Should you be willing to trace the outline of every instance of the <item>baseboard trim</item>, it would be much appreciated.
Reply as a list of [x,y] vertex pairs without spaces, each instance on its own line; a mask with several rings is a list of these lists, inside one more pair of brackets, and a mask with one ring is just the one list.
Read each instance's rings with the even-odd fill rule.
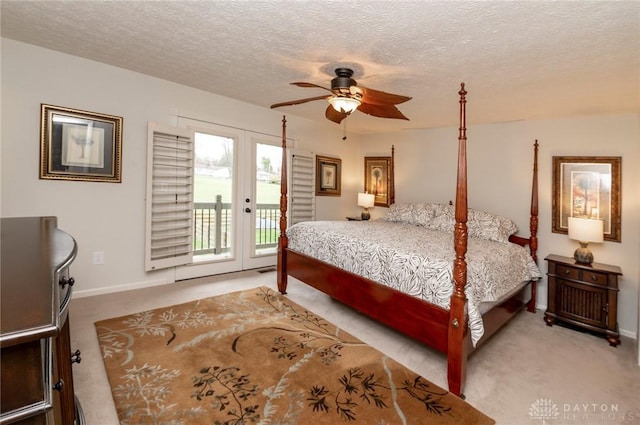
[[[620,336],[624,336],[637,341],[638,337],[637,333],[632,331],[623,329],[619,329]],[[543,312],[547,310],[547,305],[542,305],[536,304],[536,309]]]
[[81,298],[94,296],[128,291],[133,290],[154,287],[173,283],[175,283],[166,279],[159,280],[156,280],[134,283],[125,284],[94,289],[78,290],[73,290],[73,298]]

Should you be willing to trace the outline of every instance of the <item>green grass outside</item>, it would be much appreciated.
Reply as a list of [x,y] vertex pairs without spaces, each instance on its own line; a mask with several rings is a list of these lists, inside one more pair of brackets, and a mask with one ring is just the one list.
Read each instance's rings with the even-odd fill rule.
[[[232,179],[227,179],[215,178],[211,176],[200,176],[196,175],[194,179],[195,184],[194,189],[194,202],[216,202],[216,195],[222,195],[222,203],[232,203]],[[279,204],[280,194],[280,183],[257,182],[257,203],[266,204]],[[267,229],[256,229],[256,240],[265,243],[276,243],[279,231],[274,234]],[[199,235],[195,236],[194,245],[197,250],[202,245]]]
[[[216,202],[216,195],[222,195],[222,202],[227,203],[232,203],[232,179],[227,179],[215,178],[211,176],[200,176],[196,175],[194,182],[194,202]],[[270,183],[261,181],[257,183],[257,198],[256,203],[279,204],[280,194],[280,183]]]

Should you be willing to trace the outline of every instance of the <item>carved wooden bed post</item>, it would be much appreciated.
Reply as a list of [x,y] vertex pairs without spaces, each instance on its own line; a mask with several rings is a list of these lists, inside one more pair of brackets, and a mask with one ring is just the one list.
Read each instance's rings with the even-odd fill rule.
[[286,295],[287,279],[286,257],[288,244],[288,238],[286,234],[287,224],[287,173],[287,161],[286,138],[286,116],[283,115],[282,124],[282,154],[281,177],[280,215],[280,219],[279,224],[280,232],[278,240],[277,259],[277,284],[279,292]]
[[463,82],[459,92],[460,98],[460,121],[458,145],[457,182],[456,194],[454,239],[455,255],[453,272],[454,288],[450,303],[450,315],[448,331],[448,385],[451,392],[462,395],[466,373],[466,366],[467,354],[465,350],[465,339],[467,332],[466,301],[465,288],[467,280],[467,265],[465,259],[465,255],[467,251],[467,218],[468,214],[467,201],[467,168],[466,145],[466,93]]
[[389,205],[391,205],[395,203],[395,149],[394,145],[392,145],[391,152],[391,162],[390,167],[389,174],[391,177],[391,187],[389,191],[390,193]]
[[[538,241],[537,237],[538,225],[538,147],[539,147],[537,138],[534,144],[534,154],[533,175],[530,212],[530,230],[529,247],[531,256],[537,265],[537,249]],[[536,311],[536,295],[537,285],[534,281],[531,286],[531,298],[527,305],[527,311],[535,313]]]

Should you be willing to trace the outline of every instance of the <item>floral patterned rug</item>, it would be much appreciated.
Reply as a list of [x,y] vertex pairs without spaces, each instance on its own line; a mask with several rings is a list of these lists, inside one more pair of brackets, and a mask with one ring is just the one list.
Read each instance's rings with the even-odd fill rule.
[[492,420],[459,398],[440,388],[339,328],[269,288],[260,287],[102,321],[95,324],[106,369],[121,424],[213,425],[280,424],[331,424],[348,423],[374,425],[399,424],[494,424]]

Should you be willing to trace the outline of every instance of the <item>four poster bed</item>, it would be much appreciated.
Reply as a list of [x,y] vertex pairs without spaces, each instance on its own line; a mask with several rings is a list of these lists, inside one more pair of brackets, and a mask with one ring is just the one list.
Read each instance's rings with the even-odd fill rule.
[[[282,144],[283,152],[280,206],[280,234],[278,244],[277,275],[278,290],[285,295],[288,276],[296,278],[370,317],[446,354],[448,362],[447,380],[450,392],[463,397],[467,357],[527,305],[529,311],[535,312],[536,281],[540,276],[536,263],[538,215],[537,184],[537,140],[534,146],[533,178],[530,211],[530,238],[515,236],[516,229],[503,224],[511,222],[507,219],[467,208],[466,93],[463,82],[459,92],[460,114],[456,200],[454,206],[431,204],[416,204],[392,205],[384,219],[367,222],[309,222],[287,227],[286,119],[283,117]],[[493,272],[500,270],[509,272],[505,278]],[[516,271],[516,263],[522,263],[522,269]]]

